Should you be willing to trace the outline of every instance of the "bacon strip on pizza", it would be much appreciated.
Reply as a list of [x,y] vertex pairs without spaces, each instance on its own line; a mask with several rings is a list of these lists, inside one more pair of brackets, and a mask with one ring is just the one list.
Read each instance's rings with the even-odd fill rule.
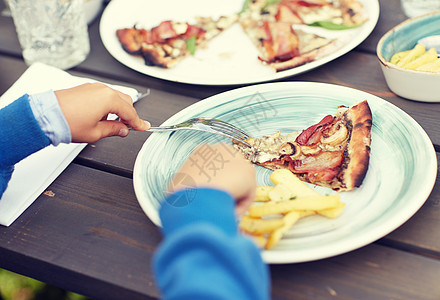
[[144,59],[146,65],[166,68],[170,68],[187,56],[194,54],[195,50],[206,46],[207,42],[228,28],[237,21],[238,15],[232,15],[230,16],[223,16],[215,20],[209,17],[196,17],[196,24],[191,24],[187,22],[179,22],[168,20],[162,22],[158,25],[150,29],[136,28],[136,26],[129,28],[124,28],[117,30],[116,34],[124,50],[130,54],[141,55]]
[[327,52],[331,46],[332,40],[324,38],[314,34],[305,32],[301,30],[294,30],[290,24],[280,22],[262,21],[258,21],[253,18],[241,18],[240,21],[242,27],[246,33],[258,50],[260,54],[258,58],[263,62],[269,65],[277,71],[280,71],[293,68],[315,60],[320,55]]
[[272,170],[279,169],[287,169],[293,172],[303,181],[317,185],[327,187],[337,191],[349,191],[361,185],[367,172],[369,164],[372,121],[372,113],[366,100],[350,107],[340,106],[334,115],[327,115],[319,122],[300,132],[294,132],[287,135],[282,135],[278,132],[272,135],[259,138],[251,138],[247,141],[252,147],[247,147],[241,144],[234,145],[247,159],[256,164]]

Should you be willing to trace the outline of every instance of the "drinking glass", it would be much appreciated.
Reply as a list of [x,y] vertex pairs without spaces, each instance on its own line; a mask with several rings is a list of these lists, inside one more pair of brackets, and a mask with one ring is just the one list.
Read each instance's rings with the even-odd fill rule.
[[11,15],[11,13],[9,7],[8,0],[3,0],[5,6],[1,12],[2,17],[3,16],[7,16],[10,17]]
[[411,18],[417,16],[436,10],[440,9],[440,0],[401,0],[401,5],[404,12],[407,16]]
[[35,62],[40,62],[57,67],[61,69],[68,69],[77,65],[85,60],[90,51],[90,45],[87,25],[83,6],[85,0],[8,0],[9,5],[12,15],[25,62],[29,65]]

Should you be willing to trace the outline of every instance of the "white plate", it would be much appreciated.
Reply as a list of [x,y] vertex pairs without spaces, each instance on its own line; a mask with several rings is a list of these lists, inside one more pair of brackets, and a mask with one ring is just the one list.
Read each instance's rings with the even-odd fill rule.
[[359,28],[339,31],[331,31],[315,27],[307,28],[313,32],[337,39],[339,47],[331,54],[315,61],[286,71],[276,72],[270,67],[262,64],[258,59],[258,53],[251,41],[244,33],[240,25],[236,24],[211,41],[206,49],[197,50],[195,55],[187,58],[171,69],[164,69],[156,67],[146,66],[142,58],[125,53],[116,36],[116,29],[131,27],[135,24],[144,28],[151,28],[166,20],[186,21],[191,22],[196,15],[218,17],[222,15],[230,15],[240,11],[243,1],[235,0],[223,0],[220,5],[218,1],[212,2],[205,0],[165,0],[161,1],[145,0],[112,0],[108,5],[103,13],[100,25],[100,34],[104,45],[111,55],[124,65],[141,73],[166,80],[193,84],[210,85],[232,85],[262,82],[283,78],[302,73],[322,65],[345,54],[366,39],[376,25],[379,15],[379,5],[377,0],[359,0],[364,4],[369,20]]
[[[313,216],[299,221],[273,249],[262,252],[264,260],[269,263],[287,263],[311,261],[344,253],[366,245],[388,234],[409,219],[423,204],[432,190],[436,177],[437,165],[434,147],[424,130],[409,116],[397,107],[382,99],[362,91],[340,86],[320,83],[298,82],[268,83],[240,88],[213,96],[188,107],[167,120],[164,125],[174,124],[196,116],[213,117],[232,123],[256,137],[273,133],[279,130],[284,134],[297,130],[301,130],[321,120],[325,115],[334,113],[339,105],[351,105],[367,99],[373,114],[373,121],[370,166],[362,186],[354,191],[341,193],[341,198],[346,204],[345,212],[337,219],[329,219],[319,216]],[[147,140],[138,154],[134,169],[134,186],[137,198],[143,210],[154,223],[159,226],[158,208],[163,197],[163,191],[173,174],[196,146],[203,142],[214,143],[221,141],[231,143],[228,139],[210,134],[190,131],[182,131],[171,133],[153,133]],[[256,165],[258,185],[271,185],[269,177],[271,171]],[[315,187],[320,193],[334,193],[331,189]]]

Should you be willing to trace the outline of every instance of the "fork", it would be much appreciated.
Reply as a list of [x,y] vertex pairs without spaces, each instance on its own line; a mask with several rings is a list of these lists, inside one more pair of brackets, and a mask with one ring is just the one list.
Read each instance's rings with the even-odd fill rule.
[[158,132],[165,131],[190,130],[195,130],[209,132],[214,134],[218,134],[232,139],[249,147],[251,147],[247,140],[251,137],[240,129],[230,124],[220,120],[214,119],[209,119],[200,117],[196,118],[190,119],[181,123],[169,126],[151,127],[148,131]]

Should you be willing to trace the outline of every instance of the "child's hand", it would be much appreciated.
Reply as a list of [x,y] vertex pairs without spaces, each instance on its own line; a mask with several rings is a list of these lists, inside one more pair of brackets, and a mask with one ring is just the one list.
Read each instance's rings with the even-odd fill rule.
[[[255,197],[256,189],[256,177],[255,170],[251,163],[248,161],[230,145],[224,144],[219,144],[215,145],[209,144],[198,146],[176,174],[179,175],[174,177],[170,185],[169,190],[171,192],[194,187],[210,187],[226,191],[236,199],[236,213],[239,215],[246,211]],[[211,161],[206,161],[206,157],[211,157]]]
[[[100,83],[88,83],[73,88],[55,91],[55,94],[58,99],[61,108],[70,128],[73,142],[94,142],[104,137],[115,136],[126,137],[129,132],[129,127],[138,130],[146,130],[150,127],[149,123],[140,119],[133,106],[131,97]],[[107,116],[111,113],[118,115],[119,120],[107,120]]]

